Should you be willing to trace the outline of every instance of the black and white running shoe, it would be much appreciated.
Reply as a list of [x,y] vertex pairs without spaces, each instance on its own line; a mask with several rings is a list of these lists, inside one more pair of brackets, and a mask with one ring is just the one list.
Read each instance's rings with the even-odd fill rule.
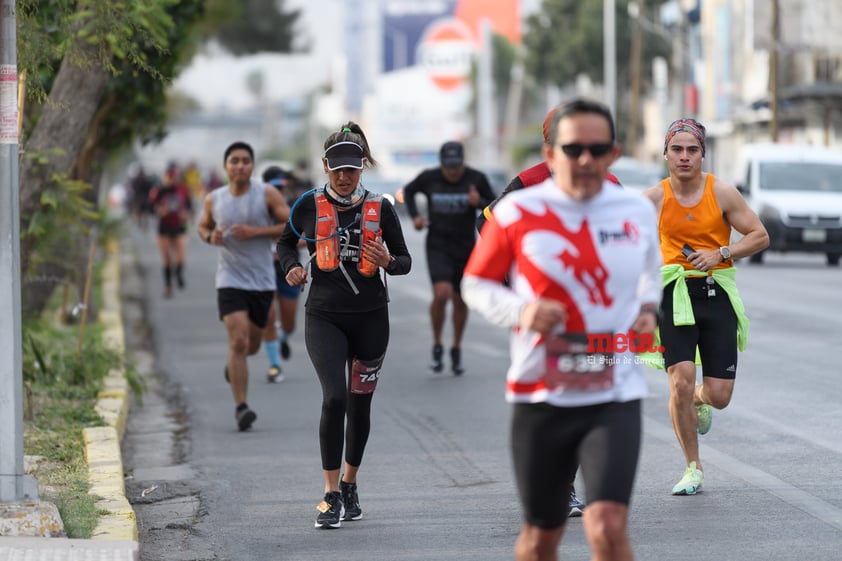
[[362,511],[360,506],[356,483],[347,483],[343,481],[340,481],[340,488],[345,511],[343,519],[347,521],[358,520],[362,519]]
[[334,528],[339,528],[341,525],[341,520],[344,515],[344,507],[340,492],[336,491],[325,493],[324,499],[317,507],[318,513],[315,523],[315,528],[329,529]]

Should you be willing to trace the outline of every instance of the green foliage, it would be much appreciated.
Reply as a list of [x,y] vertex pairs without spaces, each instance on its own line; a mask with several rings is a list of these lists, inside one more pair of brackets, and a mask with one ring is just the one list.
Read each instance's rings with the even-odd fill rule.
[[[67,460],[54,461],[46,460],[34,471],[39,483],[41,498],[56,505],[68,537],[75,539],[90,539],[100,516],[96,503],[97,498],[88,493],[89,489],[87,465],[82,455],[78,454]],[[77,446],[80,451],[84,447],[81,441],[81,431],[79,431],[80,437],[69,444]],[[58,444],[57,435],[51,435],[52,439],[45,441],[48,450],[54,440]],[[65,438],[71,435],[60,435]]]
[[117,73],[116,61],[129,61],[134,67],[154,76],[159,75],[157,70],[144,56],[147,50],[167,51],[166,38],[175,25],[167,10],[171,6],[179,4],[179,0],[155,0],[124,2],[108,0],[17,0],[17,37],[18,69],[27,73],[27,91],[29,98],[44,102],[57,69],[63,60],[82,67],[98,66]]
[[[24,321],[22,364],[26,397],[25,402],[24,449],[26,455],[40,459],[33,473],[38,481],[42,499],[54,503],[58,508],[69,538],[90,538],[101,514],[96,505],[97,497],[90,495],[83,429],[106,425],[95,408],[103,380],[111,370],[122,370],[138,399],[144,388],[132,363],[117,350],[103,344],[103,325],[94,323],[87,326],[81,348],[79,344],[79,326],[58,325],[43,319]],[[51,311],[45,316],[55,316],[55,311],[60,308],[60,297],[51,300]],[[98,288],[101,284],[98,274],[94,284]],[[94,287],[94,295],[103,291]]]
[[[161,43],[149,43],[137,52],[135,57],[121,60],[117,72],[108,85],[104,102],[114,109],[109,110],[98,131],[100,139],[98,144],[114,150],[129,146],[136,138],[143,144],[160,141],[166,136],[165,126],[170,117],[166,100],[166,89],[181,68],[186,53],[192,54],[192,45],[197,39],[194,27],[196,23],[204,14],[204,0],[186,0],[169,5],[167,15],[172,24],[159,39]],[[147,71],[147,67],[154,68],[154,72]],[[166,48],[159,48],[159,44]]]
[[224,47],[236,56],[266,52],[278,52],[283,53],[292,52],[295,35],[294,29],[300,15],[300,10],[284,11],[284,1],[270,0],[244,0],[234,3],[221,0],[211,0],[209,9],[218,17],[222,14],[228,13],[228,19],[219,18],[220,24],[213,35]]
[[32,389],[41,388],[48,394],[57,389],[58,393],[56,397],[66,396],[81,399],[95,398],[100,388],[101,382],[111,369],[126,369],[126,360],[115,350],[107,347],[100,341],[101,331],[94,325],[86,328],[85,339],[79,352],[77,332],[78,326],[50,326],[40,321],[28,320],[24,327],[23,364],[23,380],[33,385]]
[[124,375],[138,405],[143,405],[142,397],[147,388],[145,380],[139,373],[133,363],[129,363],[124,366]]
[[26,455],[43,458],[34,473],[38,481],[42,499],[51,502],[57,506],[69,538],[90,538],[99,516],[95,503],[97,498],[89,494],[88,471],[84,451],[83,428],[105,425],[93,407],[96,394],[86,387],[70,386],[59,383],[53,384],[27,383],[30,396],[29,407],[33,412],[33,418],[25,423],[24,448]]
[[493,54],[492,65],[492,73],[496,91],[500,95],[505,95],[508,91],[511,80],[511,71],[517,55],[514,46],[510,43],[506,37],[498,34],[492,34],[492,49]]
[[95,503],[96,498],[88,494],[87,465],[84,454],[83,428],[105,426],[104,422],[94,408],[103,378],[110,369],[121,364],[123,360],[116,351],[104,347],[101,342],[101,330],[93,328],[87,330],[81,354],[77,354],[77,337],[73,337],[67,328],[52,327],[41,321],[32,321],[24,323],[23,365],[23,377],[27,390],[24,450],[27,455],[43,458],[34,474],[38,480],[42,498],[57,505],[69,538],[90,538],[99,516]]
[[[530,16],[527,21],[527,30],[524,34],[524,44],[527,50],[527,69],[537,82],[561,87],[574,81],[579,74],[585,74],[596,82],[603,82],[604,45],[603,40],[603,2],[572,0],[543,0],[541,10]],[[628,9],[629,0],[616,0],[616,28],[617,66],[619,70],[618,84],[629,84],[628,75],[632,22]],[[667,55],[668,47],[661,39],[644,42],[643,68],[649,68],[652,57]],[[651,2],[643,16],[651,20],[656,8]]]
[[64,263],[80,257],[72,252],[72,241],[78,239],[84,239],[89,235],[92,224],[101,219],[101,214],[91,202],[84,197],[90,189],[90,185],[84,182],[69,179],[66,174],[51,173],[48,168],[50,155],[53,151],[45,152],[27,152],[24,157],[34,160],[38,166],[43,166],[43,176],[47,177],[40,194],[40,204],[38,210],[26,217],[27,228],[21,232],[21,236],[33,242],[38,251],[30,262],[31,269],[44,262]]
[[88,539],[92,536],[100,517],[101,512],[96,505],[97,498],[88,493],[89,489],[87,464],[82,461],[81,465],[74,464],[66,465],[64,469],[42,479],[44,484],[56,488],[56,492],[51,494],[49,498],[58,509],[69,538]]

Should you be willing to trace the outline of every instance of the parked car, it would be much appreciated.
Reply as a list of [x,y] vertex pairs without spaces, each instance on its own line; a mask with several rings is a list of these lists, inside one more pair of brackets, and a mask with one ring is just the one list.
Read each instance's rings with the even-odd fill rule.
[[[766,251],[793,252],[816,252],[825,254],[829,265],[838,265],[842,252],[842,151],[820,146],[776,144],[753,144],[743,146],[737,161],[739,177],[736,185],[765,226],[770,236],[770,245]],[[762,263],[764,251],[749,258],[750,262]]]
[[642,191],[657,184],[659,181],[668,176],[668,172],[661,166],[657,164],[649,163],[628,157],[619,157],[608,170],[616,176],[624,187]]

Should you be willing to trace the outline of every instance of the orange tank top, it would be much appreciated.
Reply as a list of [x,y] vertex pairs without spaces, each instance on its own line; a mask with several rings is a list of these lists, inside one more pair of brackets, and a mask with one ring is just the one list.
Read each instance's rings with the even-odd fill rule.
[[[681,205],[673,194],[669,178],[662,180],[663,194],[662,208],[659,219],[659,235],[664,264],[680,264],[686,269],[694,268],[682,253],[682,248],[686,243],[696,250],[704,250],[717,249],[730,243],[731,228],[725,221],[714,193],[715,175],[708,173],[701,198],[697,204],[691,207]],[[713,268],[726,268],[732,266],[732,260],[726,260]]]

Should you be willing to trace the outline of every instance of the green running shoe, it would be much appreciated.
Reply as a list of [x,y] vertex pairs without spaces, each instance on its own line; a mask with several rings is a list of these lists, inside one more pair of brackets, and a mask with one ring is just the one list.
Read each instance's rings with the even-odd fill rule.
[[673,495],[694,495],[701,491],[702,484],[704,479],[704,472],[696,468],[696,462],[692,461],[687,467],[681,480],[673,487],[672,492]]
[[696,407],[697,417],[697,434],[703,435],[709,432],[712,424],[712,406],[708,404],[702,404]]

